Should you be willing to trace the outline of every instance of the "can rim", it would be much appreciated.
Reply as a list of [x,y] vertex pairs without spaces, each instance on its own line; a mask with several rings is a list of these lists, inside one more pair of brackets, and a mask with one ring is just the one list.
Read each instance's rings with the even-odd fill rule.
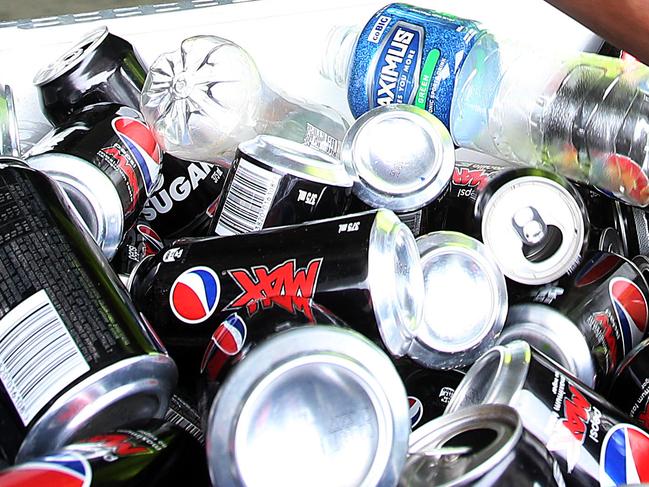
[[419,427],[410,435],[409,459],[404,469],[406,473],[408,466],[417,461],[418,454],[429,455],[433,453],[443,455],[446,443],[458,435],[474,430],[487,429],[494,431],[497,435],[492,442],[480,451],[469,455],[478,457],[480,463],[458,477],[453,479],[453,485],[463,485],[482,477],[501,463],[513,451],[523,435],[523,426],[519,414],[510,406],[502,404],[482,404],[468,407],[439,417]]
[[[576,324],[559,312],[549,306],[537,303],[525,303],[510,306],[505,327],[497,342],[500,346],[518,339],[528,340],[520,335],[520,331],[528,331],[550,343],[551,348],[555,353],[545,353],[553,360],[591,388],[595,387],[596,377],[595,364],[585,338],[578,328]],[[536,343],[528,343],[543,352],[545,347],[539,347],[540,341]],[[556,356],[557,352],[561,356]]]
[[350,375],[356,377],[361,387],[375,397],[372,405],[377,411],[377,421],[381,422],[381,437],[377,442],[377,451],[362,486],[395,485],[401,468],[405,462],[410,424],[405,389],[390,359],[375,345],[357,332],[331,325],[311,325],[286,330],[270,337],[251,351],[244,361],[239,362],[222,384],[210,408],[206,435],[207,453],[211,479],[215,485],[226,486],[242,485],[243,479],[236,457],[241,428],[246,428],[246,415],[251,401],[255,399],[255,388],[271,384],[285,373],[307,363],[317,364],[324,360],[334,362],[350,371]]
[[247,160],[249,158],[271,167],[281,173],[287,173],[308,180],[328,185],[351,188],[354,182],[340,161],[305,145],[294,141],[271,135],[260,135],[252,139],[239,144],[238,149],[239,156]]
[[[357,119],[348,130],[341,145],[340,158],[349,173],[354,175],[353,193],[365,203],[375,208],[384,207],[394,211],[406,212],[418,209],[437,199],[448,186],[452,178],[455,160],[455,149],[450,135],[445,125],[436,117],[425,110],[415,106],[403,104],[390,104],[370,110]],[[422,181],[417,188],[400,194],[383,190],[372,183],[372,173],[361,169],[366,165],[358,163],[365,158],[358,154],[358,143],[364,136],[366,128],[386,117],[390,117],[395,114],[399,114],[428,135],[435,149],[433,156],[430,160],[431,174],[428,182]]]
[[108,36],[109,32],[107,26],[102,26],[84,35],[83,38],[57,58],[57,59],[39,70],[34,77],[32,82],[35,86],[40,87],[54,80],[70,71],[90,55],[104,40]]
[[124,225],[124,211],[117,191],[108,177],[100,169],[81,158],[71,155],[52,152],[48,152],[30,157],[26,160],[29,166],[43,172],[56,181],[62,188],[81,218],[87,229],[106,257],[110,259],[114,256],[123,237]]
[[[17,463],[38,455],[46,454],[66,444],[80,434],[89,435],[105,432],[87,428],[94,421],[102,427],[116,428],[135,420],[164,417],[169,399],[176,383],[178,374],[174,361],[167,355],[159,353],[149,353],[121,360],[90,375],[57,398],[44,414],[40,416],[29,430],[16,456]],[[126,417],[120,403],[131,400],[138,397],[148,397],[150,402],[139,408],[130,408],[134,415]]]
[[10,86],[0,84],[0,148],[3,156],[16,157],[20,157],[21,152],[19,131],[15,106],[13,92]]

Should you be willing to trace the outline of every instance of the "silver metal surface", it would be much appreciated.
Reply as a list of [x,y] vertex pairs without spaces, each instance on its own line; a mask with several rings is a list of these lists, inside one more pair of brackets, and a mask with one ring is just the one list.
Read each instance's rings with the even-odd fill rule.
[[377,212],[370,236],[368,263],[368,284],[374,308],[375,318],[384,344],[393,355],[400,356],[407,354],[413,339],[422,320],[425,296],[424,289],[424,279],[419,254],[414,236],[408,227],[390,210],[381,209]]
[[507,291],[505,279],[489,250],[480,242],[461,233],[442,231],[428,234],[417,239],[425,281],[425,300],[423,322],[417,331],[408,356],[424,365],[433,368],[456,368],[469,365],[493,345],[504,324],[507,311]]
[[555,361],[591,388],[595,386],[595,367],[591,352],[585,338],[574,323],[557,311],[548,306],[541,304],[520,304],[510,307],[504,329],[498,340],[498,344],[506,344],[515,340],[523,340]]
[[[402,473],[400,485],[404,487],[428,487],[445,485],[470,485],[495,469],[511,455],[523,434],[523,427],[518,413],[510,406],[490,404],[473,406],[451,414],[446,414],[420,427],[412,433],[410,439],[409,458]],[[473,434],[476,443],[469,445],[455,445],[464,435]]]
[[13,94],[10,86],[0,84],[0,156],[4,156],[19,157],[21,153],[20,140]]
[[[484,243],[490,248],[504,274],[516,282],[531,285],[545,284],[559,278],[573,268],[580,260],[585,238],[586,225],[579,202],[563,187],[553,180],[538,176],[522,176],[506,183],[493,194],[484,207],[481,230]],[[555,226],[561,231],[562,240],[560,245],[551,256],[534,263],[523,254],[523,242],[513,222],[517,214],[527,208],[533,208],[539,215],[546,227]]]
[[347,173],[343,165],[338,160],[328,156],[322,152],[290,140],[274,136],[260,135],[251,140],[239,144],[239,151],[270,166],[282,173],[292,174],[301,178],[329,185],[343,187],[349,187],[353,186],[353,180]]
[[504,345],[499,345],[492,348],[479,358],[468,371],[461,383],[459,384],[447,406],[445,414],[451,413],[473,405],[484,404],[511,404],[518,391],[522,389],[526,379],[531,359],[531,349],[527,341],[517,340]]
[[341,148],[341,159],[350,174],[355,175],[354,192],[365,203],[375,208],[383,207],[400,212],[411,211],[422,207],[439,197],[451,180],[454,168],[454,147],[449,133],[441,121],[423,109],[408,105],[392,104],[371,110],[356,120],[347,132]]
[[220,487],[245,485],[249,487],[274,485],[291,486],[394,486],[405,461],[410,423],[405,389],[391,361],[380,349],[356,332],[338,327],[316,325],[291,329],[273,336],[252,350],[247,357],[236,366],[221,387],[211,407],[207,429],[207,454],[212,482]]
[[34,85],[41,86],[48,83],[64,74],[76,66],[80,63],[101,44],[108,34],[108,28],[103,26],[85,35],[79,42],[50,64],[40,69],[35,76],[33,80]]
[[29,166],[42,171],[60,184],[78,212],[86,227],[105,255],[109,260],[113,257],[122,238],[124,227],[124,211],[117,191],[108,177],[99,169],[81,158],[67,154],[53,153],[46,153],[27,158],[27,162]]
[[122,360],[95,373],[73,387],[55,401],[39,419],[31,427],[16,457],[18,463],[35,456],[49,453],[76,439],[110,431],[134,421],[153,418],[163,418],[167,410],[168,402],[177,381],[177,371],[175,363],[169,356],[161,354],[148,354]]

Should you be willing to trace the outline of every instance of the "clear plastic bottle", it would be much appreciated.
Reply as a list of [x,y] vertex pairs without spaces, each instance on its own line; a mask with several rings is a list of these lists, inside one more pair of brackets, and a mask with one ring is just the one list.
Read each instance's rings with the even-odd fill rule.
[[333,156],[337,156],[348,124],[341,115],[329,107],[292,100],[274,91],[264,83],[253,60],[247,52],[235,43],[215,36],[197,36],[183,40],[179,50],[159,56],[150,69],[142,92],[141,110],[164,150],[179,158],[221,163],[232,158],[239,143],[263,134],[278,136],[299,142]]

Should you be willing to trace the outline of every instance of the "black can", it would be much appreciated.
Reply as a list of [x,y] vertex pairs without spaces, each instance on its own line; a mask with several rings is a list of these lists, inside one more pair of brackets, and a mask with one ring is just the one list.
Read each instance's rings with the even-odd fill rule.
[[552,486],[563,487],[565,483],[556,461],[540,441],[523,428],[523,421],[513,408],[500,404],[481,404],[448,414],[424,425],[411,435],[408,461],[402,472],[399,487],[431,487],[445,485],[515,486],[520,487]]
[[571,274],[554,283],[538,288],[509,308],[506,325],[500,338],[501,342],[523,339],[550,356],[589,386],[601,391],[607,388],[616,369],[623,359],[644,337],[649,323],[649,288],[643,275],[634,263],[617,254],[597,252],[592,254]]
[[644,340],[628,355],[618,368],[607,396],[610,401],[641,424],[645,429],[649,429],[649,340]]
[[122,242],[118,248],[115,256],[110,263],[112,267],[118,275],[129,276],[134,269],[145,257],[157,254],[164,246],[164,242],[160,236],[146,223],[137,222],[135,226],[128,231],[125,235]]
[[221,195],[228,170],[218,165],[202,162],[181,160],[169,154],[164,154],[159,180],[145,204],[141,216],[163,239],[172,239],[180,237],[193,237],[206,236]]
[[423,368],[417,366],[404,360],[400,360],[397,365],[397,369],[404,383],[408,396],[411,425],[413,431],[420,426],[429,422],[443,414],[455,390],[463,378],[465,374],[458,370],[438,370]]
[[210,230],[211,234],[230,235],[256,231],[266,228],[288,225],[343,215],[349,203],[353,181],[339,161],[297,143],[277,137],[263,135],[239,145],[235,158],[227,178],[220,203],[217,208]]
[[146,77],[147,71],[140,57],[129,42],[108,32],[107,27],[101,27],[88,34],[58,59],[38,72],[33,81],[37,88],[43,113],[54,126],[61,125],[67,121],[71,114],[87,106],[104,102],[114,102],[139,110],[140,93]]
[[133,226],[157,181],[160,169],[161,151],[140,112],[122,105],[105,103],[84,108],[48,134],[26,154],[28,165],[44,172],[61,184],[91,233],[108,258],[112,258],[125,232]]
[[89,235],[79,228],[79,223],[68,200],[53,180],[16,160],[4,158],[0,165],[0,259],[0,401],[0,454],[11,462],[16,458],[20,461],[59,448],[72,437],[118,427],[131,421],[163,416],[176,379],[176,367],[134,307],[126,291]]
[[0,471],[0,484],[6,487],[44,486],[131,487],[144,485],[154,487],[170,487],[184,484],[200,487],[209,487],[210,483],[204,451],[199,443],[181,428],[158,420],[152,420],[146,423],[129,425],[125,428],[78,439],[71,444],[6,470]]
[[207,456],[213,485],[309,485],[315,475],[323,485],[394,485],[406,457],[409,429],[408,408],[404,387],[389,357],[368,339],[344,326],[330,312],[302,297],[294,297],[293,304],[285,297],[269,298],[251,308],[244,308],[231,314],[216,326],[203,360],[205,385],[200,407],[206,422]]
[[526,429],[538,438],[557,459],[567,485],[590,486],[630,484],[649,481],[649,434],[630,423],[631,419],[602,397],[577,380],[555,362],[523,341],[515,341],[503,346],[497,346],[481,357],[469,370],[449,403],[447,414],[475,404],[493,403],[510,405],[518,412]]
[[282,295],[310,297],[333,312],[350,326],[384,345],[393,355],[400,356],[408,352],[423,310],[424,281],[415,240],[408,228],[389,210],[374,211],[326,220],[231,236],[179,240],[153,257],[144,260],[132,275],[130,291],[136,305],[153,326],[176,359],[183,348],[196,358],[196,350],[203,350],[215,327],[222,320],[221,312],[230,312],[245,308],[252,312],[259,306],[258,300]]

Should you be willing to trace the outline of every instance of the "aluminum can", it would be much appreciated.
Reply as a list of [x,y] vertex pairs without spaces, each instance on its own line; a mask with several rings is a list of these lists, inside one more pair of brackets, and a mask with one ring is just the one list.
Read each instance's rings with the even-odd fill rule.
[[172,239],[182,237],[196,237],[208,235],[208,231],[222,193],[228,170],[219,165],[196,161],[188,161],[177,158],[167,153],[163,158],[159,178],[144,206],[141,216],[154,231],[164,239]]
[[488,248],[477,240],[457,232],[440,231],[430,233],[417,239],[425,283],[425,301],[422,325],[416,339],[412,342],[408,355],[427,367],[439,369],[461,368],[471,365],[480,355],[493,346],[505,322],[508,299],[505,278]]
[[32,81],[37,88],[43,113],[54,126],[63,125],[74,112],[91,105],[104,102],[114,102],[139,110],[140,95],[146,76],[147,71],[140,57],[129,42],[109,32],[106,27],[100,27],[84,36],[79,42],[50,64],[40,69]]
[[631,423],[631,419],[602,397],[587,387],[552,360],[521,340],[491,349],[476,362],[457,389],[447,408],[447,414],[475,404],[508,404],[518,412],[526,429],[540,440],[557,460],[567,485],[582,486],[606,486],[648,482],[647,457],[649,453],[649,434]]
[[562,176],[540,169],[520,168],[502,172],[485,186],[475,202],[475,220],[483,242],[492,251],[499,266],[507,277],[516,283],[527,285],[539,285],[551,282],[573,270],[581,260],[588,244],[589,221],[582,198],[575,188]]
[[548,486],[563,487],[565,483],[556,461],[541,442],[523,428],[523,423],[518,413],[511,407],[500,404],[483,404],[473,406],[441,417],[424,425],[410,436],[409,458],[402,472],[399,485],[403,487],[460,486],[468,485],[485,486],[507,485],[525,487]]
[[298,311],[288,311],[282,306],[268,306],[260,305],[257,312],[249,315],[247,310],[235,311],[217,326],[205,356],[204,369],[207,385],[202,403],[209,407],[206,430],[208,463],[213,484],[222,487],[245,485],[311,485],[315,480],[324,485],[349,485],[360,486],[395,485],[406,456],[410,424],[405,389],[391,360],[380,348],[357,332],[331,323],[336,320],[316,305],[310,304]]
[[36,486],[131,487],[142,485],[157,487],[169,487],[187,483],[193,486],[210,487],[206,461],[201,445],[181,428],[157,419],[144,423],[135,423],[124,428],[78,439],[71,444],[0,472],[0,484],[6,487],[19,487]]
[[256,231],[266,228],[288,225],[343,215],[348,207],[353,182],[339,161],[299,143],[277,137],[263,135],[239,145],[210,229],[210,234],[231,235]]
[[13,92],[10,86],[0,84],[0,156],[19,157],[21,153],[20,140],[15,106]]
[[124,238],[111,262],[112,267],[118,275],[130,276],[131,273],[144,258],[148,256],[157,254],[164,246],[164,240],[146,223],[139,222],[125,234]]
[[310,297],[333,312],[351,327],[383,344],[393,356],[407,355],[416,337],[421,320],[424,298],[424,283],[416,241],[408,229],[390,210],[375,210],[370,212],[231,236],[179,240],[153,257],[145,259],[132,274],[130,290],[137,307],[151,323],[176,360],[183,349],[196,359],[196,350],[204,349],[221,312],[232,312],[245,307],[252,310],[258,307],[258,300],[282,295]]
[[80,229],[76,214],[61,189],[52,179],[15,159],[3,158],[0,163],[0,212],[3,216],[0,228],[0,362],[0,453],[10,461],[21,461],[56,449],[80,434],[90,434],[121,426],[131,421],[163,416],[176,379],[176,367],[134,307],[126,291],[89,235]]
[[93,236],[108,258],[112,258],[125,232],[133,226],[143,207],[146,199],[155,186],[160,171],[161,151],[140,113],[133,109],[122,105],[108,103],[94,105],[83,109],[47,135],[26,154],[28,165],[44,172],[61,184]]
[[504,330],[499,340],[503,343],[517,339],[525,340],[554,359],[587,385],[599,391],[606,390],[615,371],[622,360],[644,337],[649,319],[649,288],[643,275],[634,263],[617,254],[598,252],[590,255],[575,272],[557,282],[537,289],[525,299],[510,308]]

